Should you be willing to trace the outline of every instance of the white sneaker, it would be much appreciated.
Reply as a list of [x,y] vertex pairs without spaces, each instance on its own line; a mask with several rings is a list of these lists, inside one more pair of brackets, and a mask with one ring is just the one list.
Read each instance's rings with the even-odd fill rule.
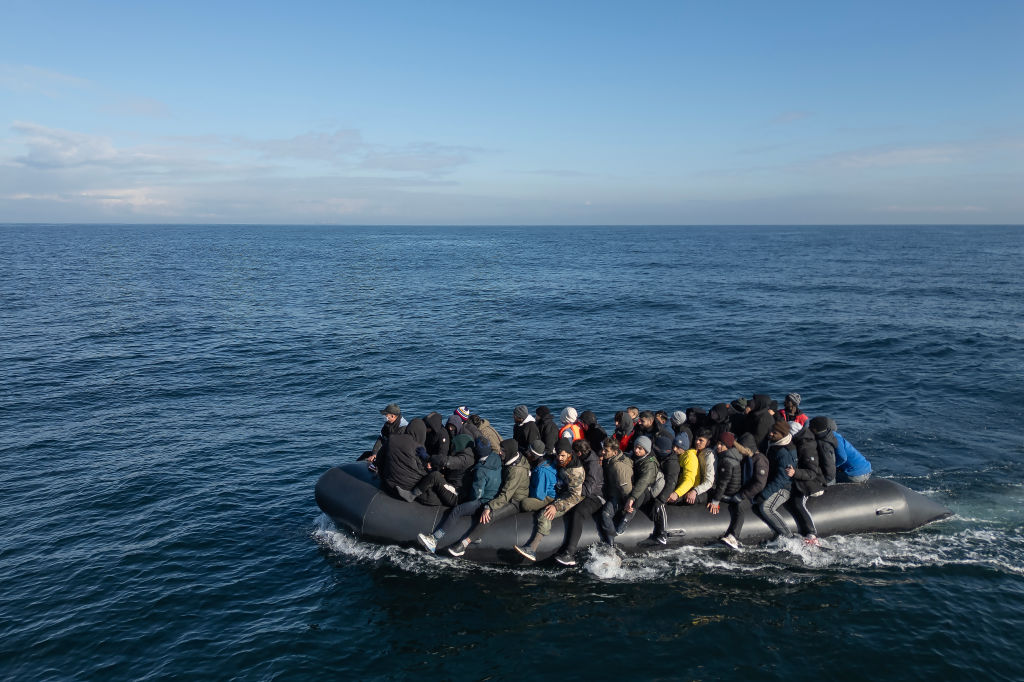
[[726,545],[735,550],[740,550],[740,544],[736,538],[732,534],[728,534],[719,539],[721,542]]
[[436,553],[436,540],[433,535],[424,534],[420,533],[417,537],[419,541],[426,549],[432,553]]

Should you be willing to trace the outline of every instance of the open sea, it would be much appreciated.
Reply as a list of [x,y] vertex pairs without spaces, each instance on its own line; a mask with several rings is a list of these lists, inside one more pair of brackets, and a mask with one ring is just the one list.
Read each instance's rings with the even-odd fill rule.
[[[671,680],[1024,680],[1024,229],[1017,227],[363,227],[6,225],[0,235],[0,680],[612,679]],[[592,548],[577,569],[492,567],[363,542],[335,528],[313,502],[314,482],[330,466],[353,460],[375,440],[384,404],[397,401],[409,417],[466,404],[510,437],[514,405],[591,408],[610,432],[615,411],[630,405],[670,411],[765,392],[778,399],[800,392],[805,413],[831,416],[872,463],[876,476],[892,478],[947,505],[955,516],[908,534],[831,536],[821,549],[705,547],[628,557],[619,566]]]

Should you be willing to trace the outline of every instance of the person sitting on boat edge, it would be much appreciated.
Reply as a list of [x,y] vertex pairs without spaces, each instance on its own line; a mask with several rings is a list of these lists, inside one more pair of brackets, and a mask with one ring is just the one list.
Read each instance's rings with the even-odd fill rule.
[[441,506],[452,507],[458,504],[464,487],[464,478],[466,473],[483,454],[491,450],[489,443],[482,438],[473,439],[467,432],[454,437],[451,453],[429,455],[423,447],[417,450],[418,455],[425,460],[427,473],[411,490],[407,498],[400,490],[400,495],[408,501],[416,501],[427,506]]
[[566,537],[562,550],[554,557],[557,562],[566,566],[572,566],[576,564],[574,557],[582,534],[583,524],[600,510],[605,501],[603,496],[604,480],[604,473],[600,455],[593,450],[588,440],[573,441],[572,448],[584,468],[585,474],[582,490],[582,500],[574,506],[566,517]]
[[369,451],[364,452],[359,458],[359,460],[368,460],[375,467],[375,460],[378,454],[390,436],[399,433],[403,433],[408,425],[408,423],[402,416],[400,407],[395,403],[390,403],[385,408],[380,410],[380,414],[384,415],[385,422],[380,430],[380,434]]
[[668,541],[667,529],[668,521],[666,506],[676,487],[680,477],[680,463],[678,455],[673,451],[674,441],[665,431],[653,440],[653,452],[662,475],[663,483],[659,492],[653,494],[651,504],[651,516],[654,526],[650,539],[654,544],[667,545]]
[[413,499],[411,491],[427,474],[426,464],[427,454],[424,446],[427,429],[423,419],[413,419],[402,433],[396,433],[388,437],[375,459],[376,464],[383,489],[395,497],[408,501]]
[[731,517],[731,521],[726,533],[720,540],[731,547],[738,548],[736,537],[738,528],[742,528],[742,515],[744,510],[741,506],[742,499],[738,494],[742,487],[741,455],[735,446],[735,435],[731,432],[725,432],[720,435],[716,444],[717,458],[717,465],[715,477],[715,485],[711,493],[707,508],[713,516],[720,513],[720,506],[722,502],[728,503]]
[[[531,477],[531,468],[526,455],[516,453],[506,459],[506,453],[503,448],[502,482],[498,493],[482,507],[477,521],[463,538],[448,547],[449,554],[456,557],[462,557],[470,544],[481,539],[488,529],[491,522],[516,514],[521,510],[522,502],[529,497]],[[544,442],[538,439],[529,447],[529,453],[538,458],[544,458]]]
[[613,436],[606,439],[601,452],[605,483],[604,488],[605,501],[601,508],[600,519],[600,526],[605,541],[614,547],[615,541],[615,518],[619,511],[624,507],[626,500],[632,492],[633,470],[633,461],[621,451],[619,439]]
[[525,453],[533,442],[541,438],[540,432],[536,420],[530,413],[528,407],[524,404],[520,404],[515,407],[513,411],[513,419],[514,423],[513,432],[513,438],[517,441],[518,447],[520,453]]
[[593,411],[587,410],[580,413],[578,423],[582,426],[585,440],[589,443],[591,449],[597,458],[603,446],[604,440],[609,436],[606,432],[598,423],[596,415]]
[[[835,482],[844,483],[863,483],[870,479],[872,469],[868,460],[850,443],[837,432],[835,420],[825,417],[814,417],[810,422],[810,427],[820,445],[824,442],[826,451],[830,449],[834,452],[834,476]],[[826,469],[827,462],[823,462],[823,472],[828,476]]]
[[778,511],[790,499],[792,481],[790,471],[794,470],[797,463],[797,455],[789,430],[788,422],[777,421],[769,433],[770,445],[766,454],[769,461],[768,480],[764,488],[755,499],[758,513],[775,534],[773,540],[781,538],[791,538],[793,534]]
[[462,434],[464,430],[470,414],[469,408],[464,406],[460,406],[455,409],[453,413],[444,424],[451,434],[452,439],[457,435]]
[[788,475],[792,478],[792,492],[789,506],[807,545],[818,545],[817,531],[806,504],[809,497],[822,495],[824,488],[824,479],[817,458],[818,454],[816,440],[808,427],[799,428],[801,424],[789,421],[791,430],[798,429],[793,435],[793,442],[797,451],[797,465],[787,470]]
[[536,561],[536,550],[543,538],[550,533],[552,521],[568,512],[582,500],[582,488],[585,477],[584,468],[573,451],[571,441],[562,438],[556,446],[556,455],[559,468],[559,490],[555,499],[549,504],[535,513],[535,527],[532,539],[524,546],[515,545],[515,550],[530,561]]
[[458,520],[475,514],[498,493],[502,480],[501,470],[503,461],[512,456],[518,456],[517,443],[511,439],[501,442],[499,451],[494,451],[484,439],[477,439],[476,444],[477,460],[472,469],[473,475],[469,499],[448,510],[441,524],[430,534],[421,533],[417,535],[419,542],[431,553],[436,552],[437,541],[443,539]]
[[[710,447],[710,431],[705,429],[698,432],[694,448],[687,449],[684,453],[680,453],[676,450],[681,463],[681,469],[687,469],[692,466],[695,470],[691,484],[688,474],[681,474],[678,485],[674,493],[678,495],[678,500],[672,500],[670,495],[670,502],[691,505],[705,505],[708,499],[708,493],[714,487],[715,479],[716,460],[714,449]],[[690,483],[690,487],[686,487],[686,483]]]
[[639,508],[645,504],[661,491],[659,484],[664,485],[664,478],[661,473],[656,457],[652,456],[653,446],[650,438],[642,434],[634,440],[633,447],[633,473],[632,490],[626,498],[614,527],[614,536],[623,534]]

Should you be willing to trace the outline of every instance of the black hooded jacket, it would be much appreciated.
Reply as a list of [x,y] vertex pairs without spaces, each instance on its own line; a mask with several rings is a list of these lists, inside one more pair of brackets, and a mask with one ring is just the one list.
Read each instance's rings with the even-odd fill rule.
[[806,426],[793,436],[793,443],[796,447],[798,463],[793,478],[793,487],[799,494],[807,496],[824,489],[824,479],[818,459],[818,453],[817,440]]
[[604,441],[608,436],[607,432],[597,423],[596,415],[592,411],[586,410],[580,416],[580,421],[584,426],[584,436],[593,451],[597,453],[601,451]]
[[751,411],[748,416],[747,432],[753,435],[758,451],[765,452],[770,444],[768,436],[776,420],[770,409],[771,400],[769,395],[762,394],[754,394],[750,403]]
[[554,422],[550,409],[545,406],[541,406],[537,408],[536,415],[537,425],[540,433],[540,437],[545,443],[546,452],[553,453],[558,440],[558,427]]
[[540,430],[536,421],[532,418],[531,420],[517,424],[513,427],[513,437],[517,444],[519,453],[525,453],[531,444],[536,440],[541,439]]
[[724,433],[732,429],[732,424],[730,420],[730,406],[726,403],[720,403],[713,406],[707,415],[707,424],[712,433],[712,441],[716,442],[723,432]]
[[426,474],[425,460],[416,450],[424,446],[427,429],[423,419],[413,419],[403,432],[392,435],[387,441],[377,460],[378,473],[386,489],[392,492],[399,487],[410,491]]
[[445,427],[442,415],[435,411],[428,414],[424,419],[427,429],[427,433],[425,447],[429,455],[448,454],[450,449],[449,433]]

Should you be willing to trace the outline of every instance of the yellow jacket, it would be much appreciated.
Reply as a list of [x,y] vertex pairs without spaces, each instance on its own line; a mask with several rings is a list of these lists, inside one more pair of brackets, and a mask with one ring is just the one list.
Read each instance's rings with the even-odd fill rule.
[[702,474],[699,467],[696,449],[689,449],[684,453],[679,455],[680,473],[677,486],[674,492],[679,497],[683,497],[689,490],[693,488],[701,482]]

